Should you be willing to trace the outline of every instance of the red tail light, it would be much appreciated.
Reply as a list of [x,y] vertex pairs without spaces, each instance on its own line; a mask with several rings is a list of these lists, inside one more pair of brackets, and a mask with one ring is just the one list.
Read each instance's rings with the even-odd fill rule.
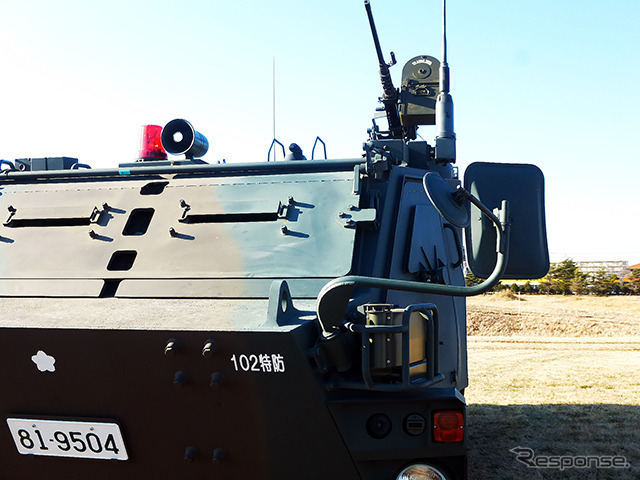
[[458,411],[440,411],[433,414],[433,428],[434,440],[437,442],[444,442],[449,443],[462,441],[464,436],[464,422],[462,412]]
[[143,125],[142,130],[140,149],[138,157],[141,161],[159,160],[167,160],[167,154],[161,143],[161,137],[162,127],[157,125]]

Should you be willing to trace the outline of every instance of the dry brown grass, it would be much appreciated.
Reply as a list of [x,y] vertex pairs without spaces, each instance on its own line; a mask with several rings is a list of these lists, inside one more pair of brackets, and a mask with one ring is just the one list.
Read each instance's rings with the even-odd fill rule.
[[[469,369],[470,385],[465,392],[468,403],[469,479],[519,480],[524,479],[640,479],[640,298],[630,297],[601,298],[524,296],[524,301],[486,296],[470,299],[468,307],[472,334],[469,338]],[[595,468],[558,470],[529,468],[517,461],[509,450],[518,446],[530,448],[538,455],[624,456],[631,465],[629,469],[599,469]]]
[[609,297],[579,296],[512,295],[497,294],[468,298],[468,335],[500,336],[523,335],[576,337],[589,336],[640,336],[640,296],[615,296]]

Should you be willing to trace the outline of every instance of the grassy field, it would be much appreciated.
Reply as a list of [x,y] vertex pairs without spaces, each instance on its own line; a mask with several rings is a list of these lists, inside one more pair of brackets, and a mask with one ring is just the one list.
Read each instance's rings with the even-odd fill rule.
[[[469,299],[469,367],[470,385],[465,392],[468,403],[469,479],[519,480],[524,479],[640,479],[640,298],[632,297],[609,298],[524,296],[519,300],[501,296],[485,296]],[[509,451],[517,447],[532,449],[537,457],[556,457],[555,461],[576,461],[575,468],[531,468],[516,460],[516,454]],[[597,468],[594,458],[586,468],[577,468],[587,456],[624,457],[627,468]],[[559,460],[557,456],[570,456],[583,458]]]

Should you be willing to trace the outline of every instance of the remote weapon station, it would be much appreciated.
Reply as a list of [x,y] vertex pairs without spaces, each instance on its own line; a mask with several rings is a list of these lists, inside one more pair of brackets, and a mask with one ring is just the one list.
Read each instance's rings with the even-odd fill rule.
[[[183,119],[173,120],[164,127],[146,127],[139,161],[95,171],[67,157],[4,160],[0,181],[0,303],[1,364],[3,383],[0,404],[4,425],[0,430],[1,476],[14,479],[78,479],[205,478],[228,479],[454,480],[466,478],[466,423],[464,390],[467,385],[465,297],[489,291],[501,278],[540,278],[548,269],[542,172],[534,165],[474,163],[466,168],[463,183],[457,179],[455,138],[444,27],[442,61],[423,55],[410,59],[403,68],[401,88],[395,89],[384,60],[369,3],[364,1],[380,65],[387,130],[372,126],[361,159],[306,160],[298,148],[284,161],[243,164],[209,164],[199,158],[207,152],[208,140]],[[415,140],[418,126],[436,124],[435,145]],[[463,272],[466,265],[485,282],[467,288]],[[166,152],[183,157],[169,161]]]

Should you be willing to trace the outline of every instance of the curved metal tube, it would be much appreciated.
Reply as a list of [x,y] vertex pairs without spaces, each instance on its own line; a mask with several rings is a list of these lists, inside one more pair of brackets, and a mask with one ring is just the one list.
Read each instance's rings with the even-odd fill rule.
[[8,165],[9,167],[9,169],[4,169],[4,171],[8,171],[10,170],[14,171],[17,170],[14,164],[14,163],[11,162],[7,160],[0,160],[0,166],[3,165]]
[[351,275],[334,279],[327,283],[321,290],[318,296],[317,308],[318,320],[326,337],[332,336],[343,323],[348,304],[355,287],[365,287],[405,291],[420,293],[461,297],[473,296],[487,292],[497,284],[506,268],[508,259],[509,242],[508,205],[506,201],[502,201],[502,207],[499,213],[500,219],[479,202],[477,204],[474,197],[463,190],[475,205],[489,216],[496,226],[497,234],[497,258],[496,265],[491,275],[486,280],[479,284],[471,287],[425,283],[401,280]]

